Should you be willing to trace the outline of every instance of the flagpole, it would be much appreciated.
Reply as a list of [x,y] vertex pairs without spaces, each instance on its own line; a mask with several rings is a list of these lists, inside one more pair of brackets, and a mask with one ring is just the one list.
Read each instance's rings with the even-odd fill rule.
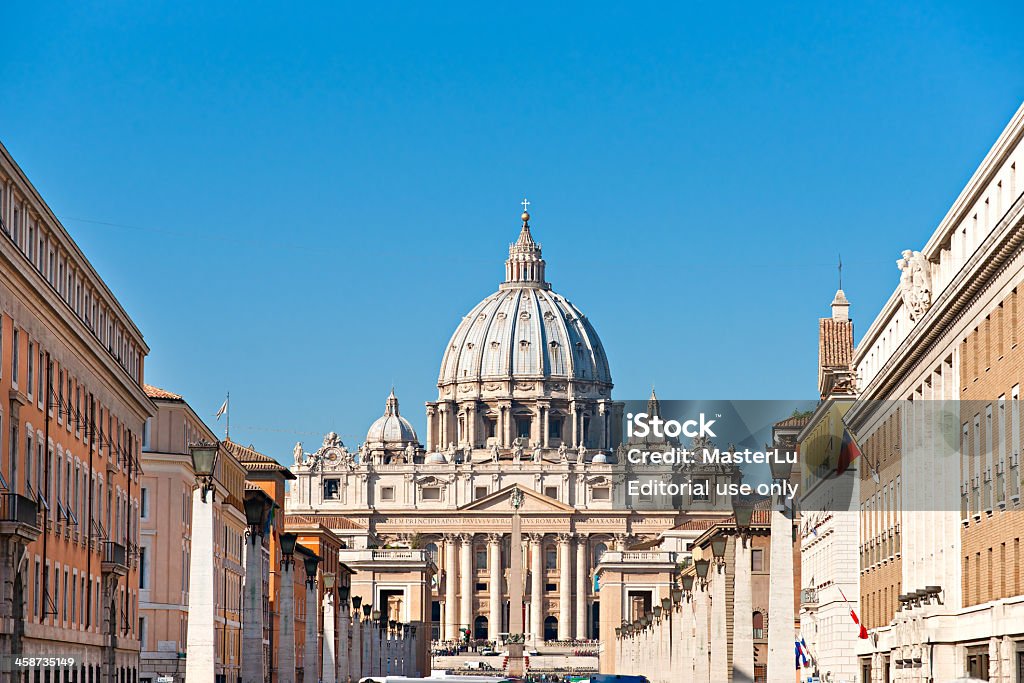
[[226,419],[225,436],[225,440],[229,440],[230,426],[230,393],[228,390],[226,398],[226,408],[225,415]]

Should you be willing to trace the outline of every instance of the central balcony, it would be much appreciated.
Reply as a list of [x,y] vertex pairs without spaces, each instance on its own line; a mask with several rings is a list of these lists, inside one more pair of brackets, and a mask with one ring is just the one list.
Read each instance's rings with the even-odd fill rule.
[[126,546],[112,541],[104,541],[102,545],[102,553],[101,570],[103,574],[111,574],[119,576],[125,576],[128,571]]

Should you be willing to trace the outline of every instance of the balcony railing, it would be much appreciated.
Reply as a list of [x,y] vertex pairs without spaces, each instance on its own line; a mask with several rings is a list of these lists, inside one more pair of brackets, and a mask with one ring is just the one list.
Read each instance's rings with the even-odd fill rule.
[[38,506],[32,499],[17,493],[8,492],[0,494],[0,521],[38,526]]
[[102,559],[103,571],[121,574],[127,572],[127,556],[126,547],[122,544],[111,541],[104,541],[102,545]]

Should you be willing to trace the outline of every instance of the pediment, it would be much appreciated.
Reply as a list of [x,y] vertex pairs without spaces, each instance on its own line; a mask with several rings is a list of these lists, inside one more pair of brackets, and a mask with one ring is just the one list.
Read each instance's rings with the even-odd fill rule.
[[520,509],[520,513],[542,513],[546,512],[569,513],[575,512],[574,508],[529,488],[514,484],[497,491],[485,497],[472,502],[459,508],[460,511],[487,511],[512,513],[513,509],[511,504],[512,492],[518,488],[523,494],[523,503]]

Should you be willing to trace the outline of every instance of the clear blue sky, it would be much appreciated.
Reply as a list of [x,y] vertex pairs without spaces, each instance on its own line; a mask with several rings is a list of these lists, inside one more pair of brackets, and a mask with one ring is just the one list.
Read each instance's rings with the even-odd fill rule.
[[147,380],[185,395],[199,413],[210,416],[231,389],[233,436],[287,461],[298,437],[312,445],[329,429],[358,444],[394,382],[404,411],[424,437],[423,402],[434,397],[440,355],[459,319],[501,280],[507,245],[518,234],[519,199],[530,197],[535,235],[543,243],[550,282],[588,314],[605,341],[620,399],[644,397],[654,381],[665,398],[806,398],[815,395],[816,319],[828,312],[841,251],[845,287],[860,334],[898,282],[897,253],[923,244],[1024,97],[1022,3],[937,4],[913,10],[890,3],[697,6],[627,7],[594,3],[552,8],[551,3],[239,4],[118,2],[7,6],[0,52],[0,136],[142,329],[150,346]]

